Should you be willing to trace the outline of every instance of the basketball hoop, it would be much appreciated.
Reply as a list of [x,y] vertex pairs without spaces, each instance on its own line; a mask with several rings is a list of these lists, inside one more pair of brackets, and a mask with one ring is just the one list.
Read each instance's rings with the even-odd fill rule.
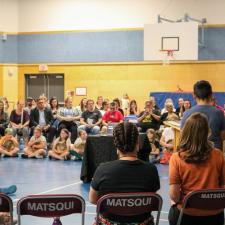
[[169,65],[171,60],[172,60],[176,59],[174,57],[174,50],[168,49],[164,50],[159,50],[163,55],[164,53],[163,64],[164,65]]

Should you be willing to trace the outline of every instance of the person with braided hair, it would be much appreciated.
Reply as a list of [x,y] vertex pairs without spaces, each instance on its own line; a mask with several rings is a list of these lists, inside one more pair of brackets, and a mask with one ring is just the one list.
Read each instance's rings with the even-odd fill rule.
[[[137,155],[139,148],[139,135],[138,130],[136,125],[128,122],[124,122],[118,124],[114,129],[113,134],[115,147],[116,147],[118,156],[118,160],[100,164],[95,173],[91,185],[89,195],[89,201],[94,204],[96,204],[98,199],[102,196],[109,193],[115,193],[122,192],[126,193],[131,192],[156,192],[160,187],[160,183],[157,168],[153,164],[139,160],[137,157]],[[123,224],[137,224],[150,225],[154,224],[153,217],[145,214],[135,217],[127,217],[121,216],[116,218],[112,215],[108,215],[107,218],[99,218],[103,222],[100,224],[113,224],[115,223],[120,225]]]

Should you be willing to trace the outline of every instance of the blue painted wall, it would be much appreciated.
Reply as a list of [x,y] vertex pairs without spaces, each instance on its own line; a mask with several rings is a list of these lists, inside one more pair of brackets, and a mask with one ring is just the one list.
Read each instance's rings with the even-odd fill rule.
[[[49,63],[54,62],[58,63],[81,62],[102,62],[125,61],[143,61],[143,30],[137,30],[135,31],[89,32],[59,33],[55,34],[46,34],[8,35],[7,41],[0,41],[0,63],[42,63],[40,62]],[[205,31],[205,47],[199,46],[199,60],[225,60],[225,28],[207,28]]]
[[117,31],[113,32],[94,32],[72,33],[49,34],[31,35],[18,35],[18,56],[19,54],[18,63],[25,63],[56,62],[97,62],[120,61],[139,61],[143,60],[143,31]]
[[224,60],[225,58],[225,28],[209,28],[205,29],[205,47],[199,47],[199,60]]
[[7,40],[3,41],[4,40],[0,40],[0,63],[17,63],[18,61],[18,51],[17,47],[18,43],[18,36],[16,35],[7,35]]

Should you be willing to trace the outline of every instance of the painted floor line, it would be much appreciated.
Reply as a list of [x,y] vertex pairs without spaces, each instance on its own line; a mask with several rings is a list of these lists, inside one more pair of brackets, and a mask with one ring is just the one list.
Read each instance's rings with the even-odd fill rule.
[[[81,182],[83,181],[78,181],[80,182],[77,182],[66,185],[55,188],[42,192],[35,194],[32,195],[39,195],[48,193],[59,190],[72,186],[79,184],[83,183]],[[13,202],[16,202],[20,199],[13,199]]]

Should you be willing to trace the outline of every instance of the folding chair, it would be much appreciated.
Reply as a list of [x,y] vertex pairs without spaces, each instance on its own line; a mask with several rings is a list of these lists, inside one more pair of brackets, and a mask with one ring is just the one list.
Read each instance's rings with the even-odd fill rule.
[[13,225],[13,204],[11,198],[4,194],[0,193],[0,212],[5,212],[10,214],[10,224]]
[[225,190],[224,188],[222,189],[207,189],[194,191],[185,196],[182,207],[177,223],[177,225],[179,225],[181,224],[184,212],[184,210],[190,208],[210,210],[224,209],[225,207]]
[[150,216],[152,211],[157,211],[156,225],[158,225],[163,201],[160,195],[159,195],[155,193],[113,193],[102,196],[98,201],[97,204],[96,213],[97,211],[96,225],[99,225],[99,215],[100,215],[107,218],[107,214],[118,216],[124,216],[133,217],[147,213],[149,213],[149,217]]
[[21,216],[24,215],[28,215],[38,217],[43,217],[47,218],[56,217],[60,217],[68,215],[77,213],[81,213],[82,215],[82,220],[81,224],[84,225],[85,215],[85,201],[81,196],[70,194],[60,194],[58,195],[33,195],[27,196],[19,200],[17,204],[18,224],[19,225],[21,225]]

